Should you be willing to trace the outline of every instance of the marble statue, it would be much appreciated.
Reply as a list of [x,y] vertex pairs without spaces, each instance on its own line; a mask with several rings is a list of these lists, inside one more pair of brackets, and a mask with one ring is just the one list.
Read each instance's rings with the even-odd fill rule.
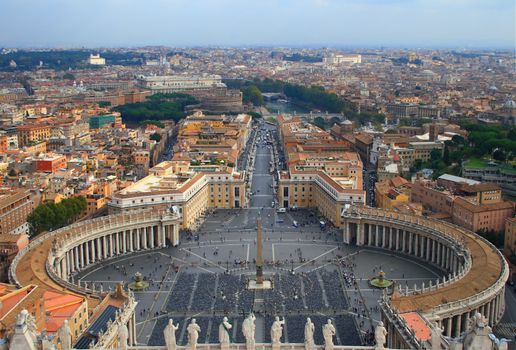
[[169,319],[169,321],[163,332],[164,334],[164,338],[166,345],[166,349],[169,350],[175,350],[177,345],[176,344],[176,332],[179,328],[179,324],[175,325],[174,324],[172,319]]
[[[23,309],[16,317],[16,320],[14,332],[9,342],[9,349],[14,350],[37,350],[37,333],[31,330],[32,326],[28,325],[27,322],[31,322],[30,318],[31,316],[27,310]],[[5,339],[0,339],[1,349],[7,349],[7,342],[5,342]]]
[[441,341],[443,330],[436,321],[435,323],[434,321],[434,327],[432,328],[431,335],[431,350],[440,350],[441,348]]
[[374,333],[376,345],[375,350],[385,350],[384,346],[386,342],[386,338],[387,332],[386,328],[384,326],[383,322],[380,321],[376,327],[375,330],[375,335]]
[[493,334],[490,334],[489,337],[495,346],[495,349],[498,350],[507,350],[508,348],[508,342],[512,341],[511,340],[503,338],[499,339]]
[[69,321],[65,319],[62,326],[61,327],[58,331],[58,336],[61,342],[61,350],[71,350],[72,346],[71,341],[71,331],[68,322]]
[[255,328],[256,330],[255,322],[256,318],[254,314],[252,313],[247,316],[242,325],[242,331],[244,336],[246,340],[246,350],[254,350],[255,348]]
[[314,337],[315,326],[314,325],[310,318],[307,318],[307,319],[304,330],[305,350],[313,350],[315,346]]
[[273,345],[281,343],[281,339],[283,330],[282,326],[285,324],[285,320],[279,320],[281,319],[277,316],[276,316],[271,328],[271,341]]
[[488,324],[488,320],[481,314],[477,312],[474,316],[471,317],[468,323],[468,327],[466,332],[463,337],[463,350],[489,350],[496,349],[494,344],[490,337],[492,333],[492,329]]
[[118,337],[119,349],[122,350],[127,350],[128,348],[128,341],[129,333],[128,328],[126,324],[122,322],[118,327]]
[[28,314],[26,318],[26,322],[27,328],[31,335],[33,336],[35,342],[37,339],[37,334],[39,333],[37,329],[36,320],[34,316],[30,314]]
[[232,328],[232,326],[229,322],[227,317],[224,317],[223,320],[219,326],[219,340],[221,347],[227,348],[229,346],[230,342],[230,335],[229,333]]
[[324,343],[325,349],[326,350],[333,350],[334,347],[333,338],[336,333],[335,327],[333,325],[331,319],[328,319],[327,324],[324,325],[322,331],[325,344]]
[[28,312],[28,311],[24,309],[16,316],[16,327],[19,327],[26,326],[27,317],[29,313]]
[[196,348],[199,335],[199,332],[201,332],[201,330],[199,326],[196,322],[196,318],[193,318],[187,328],[188,338],[188,348],[192,350],[195,350]]

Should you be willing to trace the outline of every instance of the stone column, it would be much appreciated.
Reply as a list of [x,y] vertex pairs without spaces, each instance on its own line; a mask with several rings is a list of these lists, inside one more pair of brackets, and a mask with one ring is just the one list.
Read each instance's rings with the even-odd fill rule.
[[457,315],[456,318],[456,324],[455,333],[455,337],[459,337],[461,333],[461,329],[462,325],[461,324],[461,315]]
[[85,254],[84,250],[85,250],[84,244],[83,242],[80,246],[80,251],[81,255],[80,253],[81,261],[81,268],[84,268],[86,266],[85,263]]
[[357,246],[362,246],[364,241],[363,235],[364,233],[362,227],[362,225],[359,221],[356,225],[357,228],[356,235]]
[[156,235],[156,242],[158,247],[161,248],[163,246],[161,234],[160,226],[159,224],[155,226],[153,226],[154,231]]
[[406,241],[407,241],[406,236],[407,236],[407,232],[406,230],[402,230],[402,252],[407,252]]
[[175,224],[172,224],[171,227],[172,231],[173,229],[174,242],[174,246],[177,246],[179,243],[179,225]]
[[502,315],[504,311],[504,298],[503,291],[501,295],[500,293],[497,298],[498,302],[498,313],[496,317],[497,322],[498,320]]
[[493,305],[493,301],[491,300],[488,304],[488,316],[490,325],[493,326],[494,324],[494,315],[493,311],[494,309],[492,303]]
[[97,256],[99,261],[103,259],[102,251],[101,246],[101,238],[98,238],[95,240],[96,242]]
[[114,254],[113,239],[113,234],[109,234],[109,255],[111,258]]
[[65,269],[64,263],[64,259],[60,259],[59,262],[58,267],[59,265],[59,272],[58,276],[62,279],[66,279],[64,278],[65,272],[64,267]]
[[91,240],[89,243],[91,247],[91,251],[90,255],[91,259],[91,263],[95,263],[96,259],[96,255],[95,240]]
[[494,300],[494,315],[493,322],[497,323],[496,322],[499,314],[499,296],[496,296]]
[[[367,245],[372,246],[372,225],[370,224],[368,224],[368,240]],[[365,226],[364,227],[365,229]]]
[[414,243],[414,250],[413,255],[416,257],[420,256],[419,255],[419,235],[414,233],[413,235]]
[[90,264],[90,252],[89,241],[86,241],[84,244],[86,252],[86,256],[85,260],[87,266],[88,265]]
[[124,254],[127,253],[127,233],[125,229],[122,233],[122,238],[123,242],[122,249]]
[[80,269],[79,258],[78,246],[75,246],[74,249],[74,256],[75,262],[74,267],[75,265],[75,271],[78,271]]
[[389,249],[393,250],[396,246],[395,241],[395,237],[396,229],[392,227],[389,226]]
[[447,323],[446,335],[448,336],[451,336],[452,329],[453,317],[453,316],[447,319],[448,322]]
[[105,235],[102,237],[103,241],[103,253],[104,259],[107,259],[109,255],[110,257],[111,255],[112,254],[108,254],[107,242],[107,238]]
[[73,247],[71,250],[67,252],[68,262],[69,270],[69,274],[73,272],[75,269],[73,257]]
[[154,237],[154,226],[149,226],[148,228],[150,235],[150,239],[149,241],[150,247],[152,250],[155,246]]
[[386,248],[387,247],[386,242],[386,226],[382,226],[382,248]]
[[398,250],[400,249],[400,230],[398,228],[394,228],[395,232],[395,249]]
[[413,233],[409,232],[409,242],[408,253],[411,254],[413,253]]
[[134,229],[131,229],[129,232],[129,248],[130,252],[133,252],[134,250],[134,244],[135,234]]
[[376,247],[380,247],[379,240],[379,228],[378,224],[376,225],[375,226],[375,245]]
[[138,229],[137,228],[135,232],[136,234],[136,250],[139,251],[140,249],[140,230]]
[[447,247],[448,254],[447,263],[447,267],[448,271],[453,271],[452,266],[452,259],[454,254],[453,253],[453,248],[449,247]]

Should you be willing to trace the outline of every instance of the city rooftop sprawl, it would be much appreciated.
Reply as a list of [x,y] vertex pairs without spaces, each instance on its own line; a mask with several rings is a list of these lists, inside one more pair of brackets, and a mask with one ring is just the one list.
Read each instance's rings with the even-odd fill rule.
[[0,49],[0,349],[22,350],[117,349],[193,350],[368,349],[507,349],[507,340],[516,340],[516,293],[514,270],[516,262],[516,58],[513,51],[412,49],[169,48],[149,46],[129,49]]

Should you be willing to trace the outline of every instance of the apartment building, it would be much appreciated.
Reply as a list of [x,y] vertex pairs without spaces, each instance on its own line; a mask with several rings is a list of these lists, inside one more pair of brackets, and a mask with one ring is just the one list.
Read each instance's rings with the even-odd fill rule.
[[51,135],[52,126],[45,124],[26,124],[17,126],[18,142],[18,146],[21,147],[26,146],[34,142],[39,141],[45,141],[49,139]]
[[28,233],[27,217],[32,212],[34,205],[31,194],[29,190],[21,189],[12,190],[4,188],[0,188],[0,234],[23,234]]
[[516,254],[516,217],[511,217],[506,219],[505,230],[504,248],[504,252],[508,257],[512,254]]
[[443,175],[436,181],[422,180],[418,180],[413,184],[411,194],[411,201],[421,203],[425,209],[434,214],[444,214],[454,223],[475,232],[482,230],[489,230],[500,231],[504,230],[506,219],[512,217],[514,210],[514,204],[511,202],[503,201],[500,187],[492,183],[480,183],[476,181],[448,175]]

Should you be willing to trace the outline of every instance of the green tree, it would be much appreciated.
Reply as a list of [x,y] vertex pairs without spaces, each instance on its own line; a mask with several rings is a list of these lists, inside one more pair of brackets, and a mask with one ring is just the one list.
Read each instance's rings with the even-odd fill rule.
[[449,165],[450,163],[450,159],[449,148],[446,146],[445,145],[443,156],[443,160],[445,164]]
[[149,139],[152,140],[153,140],[159,143],[161,140],[161,135],[158,133],[154,133],[150,135]]
[[250,112],[247,114],[251,115],[252,119],[258,119],[262,118],[262,115],[260,113],[256,112]]
[[253,85],[245,87],[242,91],[243,97],[243,102],[247,103],[251,103],[256,106],[262,106],[265,104],[261,91],[254,85]]
[[57,204],[52,202],[48,203],[44,203],[35,208],[29,216],[28,215],[27,221],[29,225],[31,237],[51,229],[56,229],[64,226],[78,219],[82,213],[86,210],[87,204],[86,200],[83,196],[66,199]]
[[325,130],[327,126],[326,121],[321,117],[316,117],[314,120],[313,124],[322,129]]
[[102,101],[98,102],[99,107],[101,108],[105,108],[111,106],[111,102],[107,101]]
[[75,80],[75,76],[73,74],[69,73],[66,73],[63,75],[63,79],[66,80]]

